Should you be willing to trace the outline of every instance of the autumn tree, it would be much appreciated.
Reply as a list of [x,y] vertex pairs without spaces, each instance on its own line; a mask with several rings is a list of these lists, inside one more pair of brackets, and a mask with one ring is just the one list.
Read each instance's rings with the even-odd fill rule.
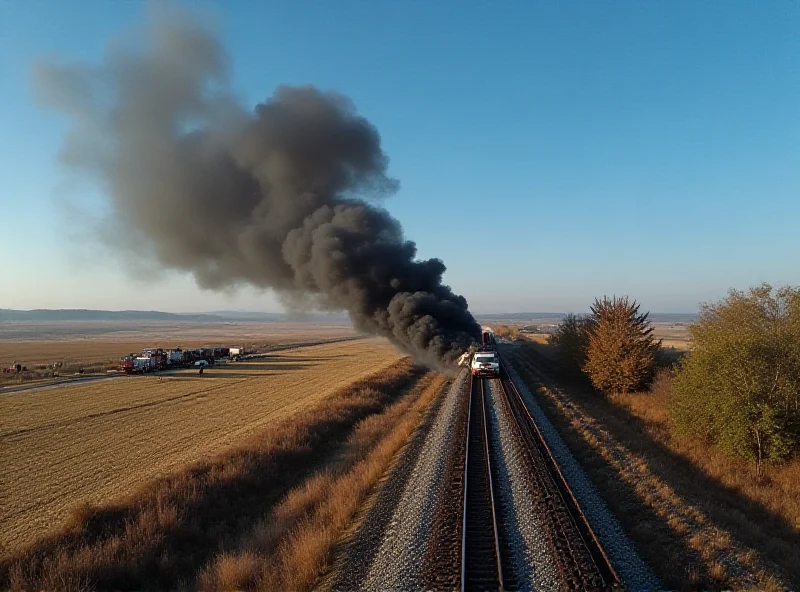
[[517,339],[519,335],[519,328],[515,326],[503,325],[495,328],[494,332],[498,337],[502,337],[513,341]]
[[576,315],[571,313],[566,315],[553,334],[549,337],[548,342],[556,348],[557,355],[563,369],[568,373],[574,375],[582,375],[589,341],[589,332],[592,325],[591,318],[586,315]]
[[800,446],[800,288],[786,287],[776,290],[766,283],[745,292],[732,289],[723,301],[702,305],[699,320],[689,328],[694,340],[693,350],[679,367],[675,379],[671,411],[673,422],[679,431],[706,439],[733,455],[755,461],[760,474],[763,463],[778,461]]
[[653,329],[648,319],[649,313],[639,314],[640,305],[626,297],[609,299],[605,296],[602,300],[596,299],[591,308],[591,327],[588,333],[588,340],[584,370],[596,388],[606,393],[613,392],[626,393],[644,388],[652,379],[655,369],[656,355],[660,347],[660,341],[655,341],[652,335]]

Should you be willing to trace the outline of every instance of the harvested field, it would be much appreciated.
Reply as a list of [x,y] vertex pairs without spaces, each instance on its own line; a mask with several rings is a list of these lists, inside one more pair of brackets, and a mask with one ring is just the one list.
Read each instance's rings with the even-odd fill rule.
[[125,494],[156,477],[220,451],[272,423],[283,420],[321,401],[336,389],[391,365],[402,356],[384,340],[368,339],[351,342],[313,346],[279,352],[267,358],[213,368],[201,376],[190,370],[166,376],[137,376],[0,397],[0,449],[4,458],[0,484],[3,500],[0,509],[0,542],[8,552],[62,525],[73,507],[83,504],[98,504]]
[[350,326],[303,323],[188,323],[179,325],[174,323],[112,323],[96,322],[66,323],[5,323],[0,334],[0,366],[7,366],[14,360],[29,366],[62,361],[68,363],[80,362],[88,364],[117,360],[128,353],[141,351],[144,347],[191,348],[219,344],[261,347],[295,342],[314,341],[357,335]]
[[683,340],[681,339],[675,339],[664,338],[662,341],[662,348],[673,348],[677,351],[689,351],[692,346],[692,341],[688,339]]
[[188,465],[160,479],[151,480],[131,494],[101,506],[80,508],[60,530],[17,552],[13,559],[0,561],[0,586],[18,590],[41,589],[242,589],[305,589],[322,567],[333,539],[345,528],[358,504],[441,388],[444,379],[404,358],[361,379],[347,384],[313,406],[313,413],[299,414],[274,423],[218,455]]

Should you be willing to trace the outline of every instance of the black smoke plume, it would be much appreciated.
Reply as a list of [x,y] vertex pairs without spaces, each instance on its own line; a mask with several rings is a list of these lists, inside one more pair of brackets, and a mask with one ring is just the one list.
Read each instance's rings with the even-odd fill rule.
[[441,283],[445,266],[439,259],[417,260],[415,243],[405,240],[400,223],[369,199],[395,193],[399,183],[387,175],[388,162],[377,131],[344,96],[310,87],[282,86],[252,111],[245,110],[227,87],[227,55],[210,31],[188,15],[174,12],[159,15],[131,42],[110,45],[102,63],[72,65],[40,63],[35,70],[38,89],[45,104],[65,113],[73,122],[60,155],[64,163],[97,179],[109,197],[110,215],[107,223],[116,245],[154,259],[163,268],[189,271],[202,288],[222,290],[244,284],[276,290],[288,304],[348,311],[355,328],[386,337],[427,364],[450,364],[481,333],[463,298]]

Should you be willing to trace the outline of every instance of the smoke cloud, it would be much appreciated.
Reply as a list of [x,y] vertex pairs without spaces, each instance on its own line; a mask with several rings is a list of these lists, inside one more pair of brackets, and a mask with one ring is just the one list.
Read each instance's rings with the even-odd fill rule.
[[38,63],[34,73],[41,101],[67,115],[72,123],[60,154],[63,163],[98,180],[108,198],[114,246],[154,260],[161,268],[191,272],[199,286],[220,291],[244,284],[276,290],[286,302],[332,310],[347,310],[356,329],[384,336],[425,363],[439,366],[451,363],[481,333],[463,298],[441,283],[445,267],[439,259],[416,260],[416,244],[405,239],[400,223],[374,201],[397,191],[399,183],[387,175],[388,159],[382,149],[378,132],[344,96],[310,87],[279,86],[270,98],[248,111],[227,87],[228,56],[212,33],[189,15],[173,11],[156,13],[134,41],[110,45],[101,64]]

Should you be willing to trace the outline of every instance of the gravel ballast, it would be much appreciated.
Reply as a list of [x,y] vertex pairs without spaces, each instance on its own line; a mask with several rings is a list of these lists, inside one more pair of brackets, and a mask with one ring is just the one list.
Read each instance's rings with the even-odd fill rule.
[[489,403],[488,418],[493,457],[499,479],[496,483],[495,495],[500,497],[503,516],[500,522],[505,525],[506,539],[511,548],[510,558],[514,563],[514,571],[519,583],[519,590],[549,591],[558,589],[556,569],[549,552],[544,523],[530,510],[534,505],[525,472],[525,464],[519,441],[514,439],[509,412],[495,400],[501,387],[498,380],[489,382]]
[[617,519],[609,509],[588,477],[578,464],[556,430],[546,417],[528,388],[518,375],[513,366],[504,358],[504,363],[510,377],[516,385],[567,481],[583,511],[617,572],[623,581],[623,587],[629,590],[646,591],[663,589],[659,581],[637,553],[632,542],[625,534]]
[[[381,487],[361,526],[346,546],[331,588],[337,591],[410,591],[430,589],[430,573],[425,573],[426,551],[437,511],[446,495],[445,464],[452,457],[455,428],[469,375],[464,369],[435,404]],[[509,562],[515,590],[557,591],[560,584],[542,518],[532,511],[536,504],[526,471],[527,466],[521,442],[514,435],[510,410],[499,402],[502,386],[498,380],[487,381],[487,418],[498,508],[502,515],[499,520],[504,527],[505,560]],[[640,557],[623,530],[513,367],[504,359],[509,375],[519,390],[576,498],[627,590],[662,590],[660,583]]]
[[[446,448],[452,444],[448,436],[453,430],[458,400],[464,382],[468,376],[466,371],[462,371],[445,394],[428,430],[415,452],[416,458],[399,495],[393,494],[397,502],[392,506],[379,500],[368,514],[364,526],[355,536],[356,540],[350,548],[355,551],[361,549],[363,556],[370,545],[357,543],[359,537],[366,536],[376,545],[371,558],[363,557],[359,559],[356,553],[351,553],[332,587],[333,590],[394,591],[421,590],[425,588],[420,576],[424,560],[425,548],[441,484],[438,478],[443,471],[443,465],[447,457]],[[371,521],[382,526],[382,536],[375,538],[375,531],[364,530]],[[355,574],[359,571],[364,577],[358,579],[348,576],[348,572]],[[362,561],[362,568],[351,569],[351,561],[355,567]],[[369,563],[369,568],[365,569],[364,560]],[[390,514],[379,517],[386,512]]]

